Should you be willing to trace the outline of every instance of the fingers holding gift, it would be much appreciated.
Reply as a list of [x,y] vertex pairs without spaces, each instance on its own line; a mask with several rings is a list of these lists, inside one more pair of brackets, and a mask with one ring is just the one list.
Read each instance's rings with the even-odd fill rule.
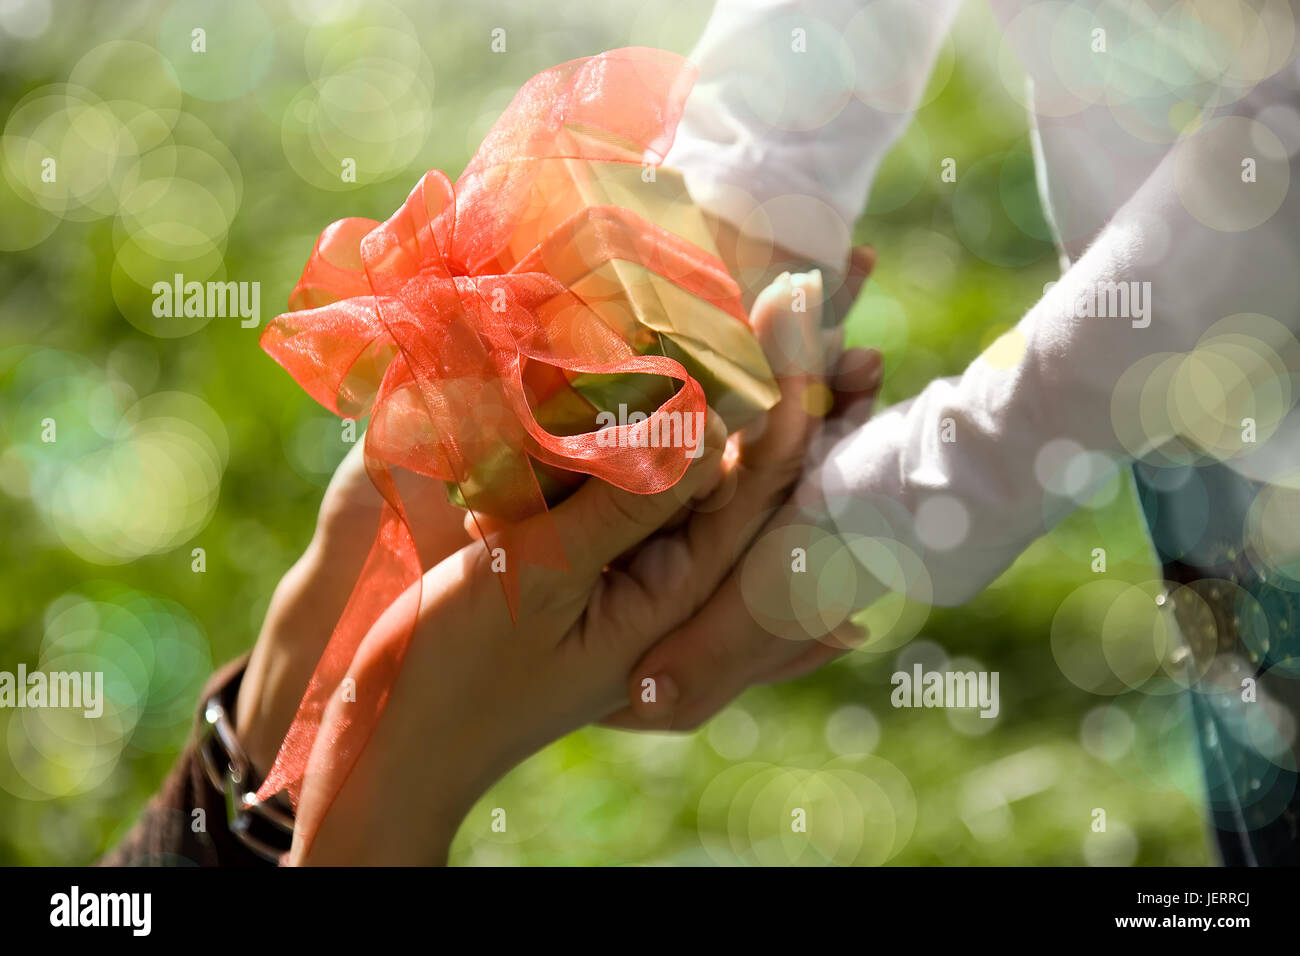
[[842,321],[848,313],[866,281],[874,269],[877,257],[875,247],[868,245],[860,245],[852,248],[849,255],[844,281],[832,293],[831,300],[836,316]]
[[[780,473],[783,460],[797,472],[808,437],[817,422],[797,400],[810,385],[821,382],[814,369],[789,360],[782,367],[795,373],[781,377],[782,401],[769,415],[768,429],[744,445],[745,463],[751,471],[726,507],[715,514],[696,516],[688,530],[698,535],[691,552],[695,560],[693,582],[727,575],[736,552],[759,538],[700,614],[654,646],[632,672],[627,689],[631,706],[605,721],[616,726],[688,729],[708,718],[751,684],[799,677],[842,655],[866,636],[849,618],[857,608],[858,580],[862,572],[842,542],[826,530],[804,522],[795,506],[782,507],[762,530],[762,520],[770,516],[784,494],[784,488],[761,480],[764,471]],[[855,348],[842,351],[828,380],[831,409],[850,417],[866,419],[881,381],[883,366],[879,351]],[[756,327],[771,349],[770,327],[783,290],[779,284],[755,309]],[[651,696],[646,693],[645,680],[660,690]],[[785,349],[783,354],[805,356],[809,353]]]
[[[751,324],[777,379],[780,395],[777,404],[731,439],[718,488],[693,509],[699,513],[691,531],[712,541],[730,544],[730,562],[744,549],[756,528],[753,517],[778,505],[783,493],[798,476],[805,451],[829,406],[824,370],[825,352],[818,327],[821,311],[820,274],[781,275],[761,293],[751,312]],[[728,512],[715,519],[703,517],[710,512]]]
[[798,468],[805,444],[822,416],[830,410],[829,393],[825,384],[825,350],[819,327],[822,301],[821,273],[816,272],[780,276],[759,295],[751,314],[751,323],[781,388],[780,402],[740,433],[741,460],[748,469],[784,474],[788,479],[790,470]]
[[860,403],[873,401],[883,381],[883,359],[881,353],[875,349],[856,347],[844,350],[839,357],[829,382],[833,398],[832,415],[841,415],[860,407]]
[[[753,682],[781,675],[800,658],[806,663],[828,660],[861,640],[861,634],[850,622],[862,584],[860,568],[837,537],[813,525],[800,524],[797,509],[789,505],[779,511],[736,568],[696,615],[649,650],[630,672],[627,688],[631,708],[608,721],[616,725],[660,729],[689,729],[708,717]],[[642,697],[641,684],[647,677],[676,691],[671,704]],[[817,650],[825,644],[833,650]]]
[[[744,616],[744,589],[735,576],[715,594],[739,554],[746,549],[784,499],[800,471],[805,450],[833,399],[823,369],[826,360],[819,323],[821,298],[820,275],[782,276],[761,294],[752,311],[752,323],[778,378],[782,398],[759,425],[742,434],[725,463],[726,476],[715,496],[727,499],[714,510],[709,500],[683,531],[691,574],[678,595],[673,624],[681,623],[707,600],[722,611],[706,611],[655,647],[635,670],[628,690],[634,703],[652,705],[630,722],[649,720],[655,727],[677,726],[664,703],[674,697],[690,712],[709,689],[711,696],[725,702],[764,673],[787,666],[792,658],[804,653],[808,638],[824,634],[840,621],[810,623],[793,629],[783,624],[799,614],[778,611],[770,628],[793,638],[785,641],[751,619],[758,633],[746,634],[734,629]],[[851,373],[844,380],[845,387],[873,388],[879,366],[878,355],[852,350],[857,361],[839,360]],[[789,561],[768,547],[762,556],[747,555],[744,562],[757,568],[773,564],[772,585],[778,589],[759,599],[761,604],[788,590]],[[647,679],[668,690],[647,701],[642,682]],[[766,573],[758,570],[756,593],[767,592]],[[631,565],[634,572],[656,567],[648,558]],[[718,616],[716,628],[700,623]],[[790,605],[806,603],[791,596]]]
[[690,573],[670,575],[680,587],[671,595],[672,607],[659,609],[666,628],[681,622],[708,600],[772,511],[779,506],[799,471],[805,448],[816,430],[820,417],[807,411],[809,390],[825,391],[818,320],[820,315],[820,277],[816,273],[783,276],[766,288],[753,307],[751,322],[777,377],[780,394],[778,403],[760,421],[729,441],[713,487],[705,486],[693,493],[707,492],[702,499],[690,503],[691,519],[671,540],[658,541],[618,564],[648,591],[663,591],[664,567],[687,568]]
[[[777,662],[775,666],[759,673],[754,677],[754,682],[760,684],[773,684],[801,678],[846,655],[867,640],[869,633],[864,627],[851,620],[847,620],[830,633],[802,648],[792,657]],[[717,710],[726,705],[730,701],[720,701]]]
[[[656,532],[684,505],[690,502],[696,494],[712,486],[717,482],[726,440],[725,424],[711,408],[705,416],[701,432],[690,448],[683,448],[683,454],[692,459],[683,476],[674,486],[656,494],[637,494],[596,479],[588,480],[568,499],[545,514],[532,517],[506,535],[507,540],[516,534],[525,547],[530,539],[548,534],[551,526],[558,534],[569,563],[569,573],[586,582],[599,575],[612,561]],[[553,573],[539,569],[532,581],[539,586],[546,587],[553,583]]]
[[764,290],[753,307],[750,321],[778,378],[779,400],[773,408],[728,442],[715,488],[690,507],[694,513],[679,534],[684,546],[678,548],[691,564],[691,575],[678,599],[678,610],[687,615],[697,609],[715,590],[772,512],[779,507],[800,469],[805,449],[818,427],[820,416],[808,412],[807,401],[810,391],[825,390],[818,324],[820,313],[820,277],[815,273],[781,277]]
[[[738,628],[723,615],[703,614],[657,646],[633,672],[627,687],[629,704],[601,720],[602,725],[627,729],[692,731],[714,716],[752,685],[776,683],[803,677],[848,653],[869,636],[864,629],[848,621],[821,639],[796,642],[780,640],[748,624]],[[657,689],[653,696],[646,693],[648,687]]]

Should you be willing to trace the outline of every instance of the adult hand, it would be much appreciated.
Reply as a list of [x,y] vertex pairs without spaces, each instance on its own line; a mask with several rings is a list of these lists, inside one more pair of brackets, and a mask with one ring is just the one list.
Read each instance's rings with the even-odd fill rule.
[[700,454],[675,487],[657,495],[636,495],[592,479],[553,510],[488,536],[487,546],[503,549],[507,562],[548,538],[551,523],[563,543],[569,570],[554,571],[527,565],[520,567],[518,625],[510,618],[488,548],[474,541],[443,559],[387,609],[367,634],[347,671],[358,697],[382,686],[392,645],[403,639],[414,615],[415,630],[380,720],[353,767],[337,767],[330,752],[356,701],[336,693],[327,705],[299,797],[291,864],[434,864],[443,862],[458,824],[480,794],[510,767],[547,743],[609,711],[617,703],[626,671],[645,648],[679,618],[674,591],[637,569],[610,569],[616,558],[654,534],[681,506],[712,489],[718,478],[726,435],[720,419],[709,413]]
[[[828,535],[801,502],[789,497],[787,487],[779,507],[765,511],[761,523],[742,540],[749,549],[698,613],[654,646],[632,670],[627,687],[627,705],[603,721],[607,725],[629,729],[692,730],[711,717],[751,685],[777,682],[802,677],[848,652],[869,636],[850,619],[857,606],[819,587],[823,561],[832,550],[838,558],[848,557],[843,548],[827,549]],[[862,424],[869,418],[881,378],[880,355],[872,350],[852,349],[842,354],[833,378],[834,412],[843,428]],[[657,682],[673,692],[650,701],[638,690],[646,675],[657,675]],[[791,566],[797,548],[805,557],[807,568],[800,574]],[[862,574],[855,566],[849,573]]]

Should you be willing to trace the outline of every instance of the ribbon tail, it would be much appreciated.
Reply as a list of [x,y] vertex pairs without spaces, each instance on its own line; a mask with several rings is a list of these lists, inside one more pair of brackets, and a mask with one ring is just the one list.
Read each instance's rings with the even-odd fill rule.
[[[414,631],[420,600],[421,566],[411,529],[390,472],[382,462],[367,456],[367,467],[373,483],[385,498],[378,533],[343,613],[314,672],[270,773],[256,793],[257,800],[265,800],[284,789],[298,810],[304,782],[309,772],[318,781],[319,789],[306,812],[300,812],[296,824],[296,838],[308,852],[324,818],[342,788],[384,709]],[[417,591],[409,623],[393,635],[386,638],[377,654],[366,657],[365,676],[345,694],[344,682],[356,661],[362,644],[380,615],[414,584]],[[328,720],[328,734],[321,735]]]

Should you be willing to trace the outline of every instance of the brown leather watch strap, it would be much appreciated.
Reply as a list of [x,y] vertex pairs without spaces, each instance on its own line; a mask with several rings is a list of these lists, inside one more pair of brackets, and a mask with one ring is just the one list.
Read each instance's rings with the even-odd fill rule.
[[199,753],[200,739],[197,728],[202,725],[208,699],[242,678],[248,658],[247,654],[221,667],[209,680],[199,697],[196,730],[170,770],[162,785],[146,806],[130,831],[100,859],[99,866],[216,866],[259,867],[275,865],[253,851],[229,829],[226,793],[212,784]]

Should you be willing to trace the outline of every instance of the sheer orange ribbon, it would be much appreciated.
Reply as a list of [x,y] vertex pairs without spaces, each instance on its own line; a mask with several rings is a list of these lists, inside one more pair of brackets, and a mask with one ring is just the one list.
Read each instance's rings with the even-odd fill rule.
[[[745,321],[736,284],[716,257],[621,207],[589,206],[563,222],[526,255],[513,261],[508,249],[516,226],[535,213],[532,189],[540,161],[568,158],[597,162],[660,163],[671,142],[695,71],[685,60],[663,51],[630,47],[563,64],[530,79],[503,113],[454,187],[440,171],[428,172],[388,222],[345,218],[324,230],[290,299],[291,310],[268,324],[260,344],[315,400],[346,419],[371,415],[365,438],[366,469],[385,502],[375,542],[339,622],[324,651],[258,800],[286,789],[296,806],[310,757],[337,794],[379,719],[405,655],[415,623],[384,650],[377,688],[352,700],[325,756],[312,754],[326,706],[342,682],[364,637],[382,612],[422,577],[415,541],[389,466],[458,483],[473,514],[478,494],[466,482],[482,468],[491,468],[494,501],[510,501],[514,520],[547,508],[531,461],[597,477],[634,493],[655,494],[677,483],[689,462],[681,452],[644,441],[665,415],[704,413],[704,391],[681,364],[665,356],[639,354],[567,286],[604,261],[633,261]],[[565,437],[548,433],[534,417],[524,376],[537,363],[568,373],[647,373],[675,378],[683,384],[647,421],[621,426],[601,442],[594,431]],[[519,564],[565,568],[564,551],[552,526],[550,536],[526,553],[511,554],[502,581],[512,616],[516,614]]]

